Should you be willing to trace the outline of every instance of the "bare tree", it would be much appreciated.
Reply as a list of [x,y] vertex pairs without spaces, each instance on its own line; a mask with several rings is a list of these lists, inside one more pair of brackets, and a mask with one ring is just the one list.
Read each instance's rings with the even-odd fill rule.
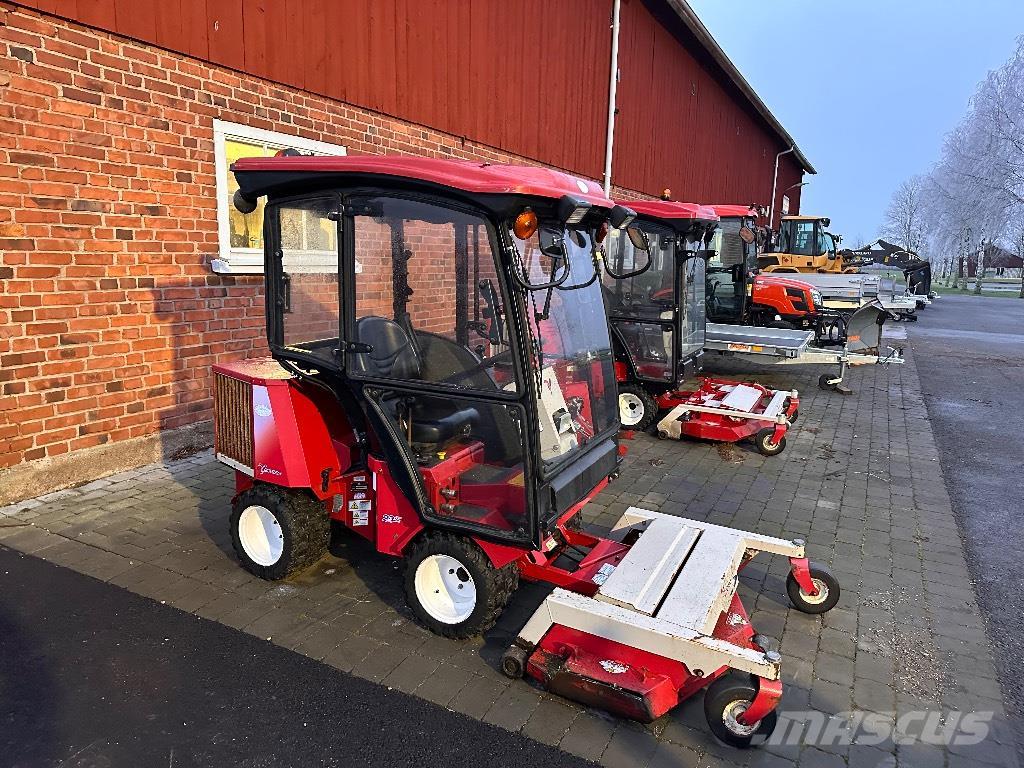
[[920,176],[914,176],[900,184],[894,193],[885,214],[885,219],[881,231],[882,236],[893,241],[904,249],[922,255],[926,242],[924,199],[924,179]]

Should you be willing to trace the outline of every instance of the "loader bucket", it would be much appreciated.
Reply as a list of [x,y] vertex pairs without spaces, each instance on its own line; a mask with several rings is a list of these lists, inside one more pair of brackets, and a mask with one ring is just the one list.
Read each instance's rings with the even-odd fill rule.
[[879,303],[873,301],[865,305],[852,314],[847,321],[847,335],[846,350],[851,353],[868,354],[878,354],[881,345],[882,329],[887,313]]

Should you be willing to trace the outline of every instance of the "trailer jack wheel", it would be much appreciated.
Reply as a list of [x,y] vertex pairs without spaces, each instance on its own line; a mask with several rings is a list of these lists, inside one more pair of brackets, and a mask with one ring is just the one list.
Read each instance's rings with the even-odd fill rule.
[[812,594],[805,592],[801,587],[792,571],[788,574],[786,585],[788,595],[794,607],[802,612],[812,614],[820,614],[831,610],[838,602],[841,590],[838,580],[834,574],[825,566],[819,563],[811,562],[808,567],[810,577],[816,589],[816,593]]
[[704,706],[706,719],[713,734],[724,743],[737,748],[748,748],[754,743],[764,743],[775,729],[777,722],[777,714],[773,709],[755,723],[749,724],[742,723],[742,716],[753,703],[758,694],[758,685],[752,680],[733,675],[727,674],[710,685],[705,693]]
[[785,448],[786,444],[786,440],[785,436],[780,437],[778,442],[774,442],[775,427],[768,427],[761,430],[756,434],[754,439],[756,447],[760,453],[766,456],[774,456],[780,454]]
[[834,381],[835,377],[828,374],[822,374],[819,378],[818,382],[819,388],[825,391],[836,391],[841,380],[839,381]]

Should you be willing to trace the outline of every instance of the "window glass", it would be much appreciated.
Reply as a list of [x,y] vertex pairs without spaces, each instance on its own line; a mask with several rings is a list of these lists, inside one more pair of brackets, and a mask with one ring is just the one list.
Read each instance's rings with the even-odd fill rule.
[[[527,322],[531,348],[531,363],[539,393],[538,409],[541,457],[547,464],[557,462],[585,445],[598,434],[618,423],[618,417],[613,355],[601,285],[594,272],[593,240],[588,232],[551,227],[564,247],[564,256],[571,265],[570,276],[562,287],[526,292]],[[527,240],[514,239],[523,266],[534,279],[540,280],[549,273],[544,267],[549,258],[541,252],[541,240],[539,232]]]
[[334,350],[338,348],[339,330],[339,280],[337,224],[328,217],[337,207],[337,202],[329,199],[307,201],[277,208],[277,223],[281,251],[282,293],[284,304],[282,311],[283,345],[310,353],[331,363],[335,362]]
[[344,147],[215,119],[214,124],[214,147],[218,225],[219,253],[212,263],[214,271],[226,273],[263,273],[263,228],[265,200],[260,198],[254,211],[244,215],[233,206],[232,198],[239,185],[230,169],[232,163],[242,158],[272,156],[283,150],[295,150],[305,154],[332,155],[345,155]]
[[649,255],[650,267],[642,274],[620,280],[613,277],[607,271],[603,272],[603,283],[610,314],[646,319],[663,319],[666,310],[671,311],[674,303],[673,289],[675,249],[675,237],[670,231],[643,226],[651,245],[648,255],[636,250],[626,233],[618,230],[609,231],[605,241],[605,257],[615,273],[623,274],[643,266]]
[[370,345],[374,351],[354,353],[350,359],[353,373],[380,378],[392,378],[441,383],[461,388],[514,392],[517,388],[509,345],[509,331],[488,225],[480,217],[420,201],[379,198],[356,203],[355,232],[356,288],[356,340]]
[[815,223],[812,221],[794,221],[788,223],[791,233],[791,241],[789,253],[797,255],[805,255],[810,256],[815,255]]
[[682,283],[680,293],[684,300],[680,302],[681,335],[679,343],[681,359],[685,360],[700,352],[704,347],[706,315],[706,286],[705,263],[703,258],[695,257],[684,260],[680,270]]

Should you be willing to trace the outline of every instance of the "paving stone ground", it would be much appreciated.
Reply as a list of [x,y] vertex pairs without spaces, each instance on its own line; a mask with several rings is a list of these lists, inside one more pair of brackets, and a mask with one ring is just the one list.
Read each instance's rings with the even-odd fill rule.
[[[402,594],[400,562],[380,557],[354,536],[339,536],[331,555],[291,582],[269,583],[252,578],[235,562],[227,529],[233,474],[208,452],[180,461],[144,467],[0,509],[0,543],[273,642],[338,668],[561,748],[610,767],[746,765],[753,766],[1015,766],[1014,745],[960,538],[952,513],[912,354],[904,367],[856,369],[847,379],[856,391],[849,397],[817,390],[818,368],[757,369],[757,381],[801,391],[801,416],[781,457],[763,458],[750,447],[660,441],[643,434],[631,441],[623,475],[586,509],[586,523],[600,532],[631,504],[774,535],[806,538],[811,558],[830,563],[844,587],[840,605],[822,618],[790,611],[785,594],[786,561],[762,555],[743,572],[740,591],[757,630],[780,639],[785,693],[780,712],[787,728],[810,722],[839,730],[843,713],[867,713],[889,725],[910,712],[933,713],[932,730],[956,726],[959,713],[992,713],[989,736],[975,746],[942,746],[890,735],[846,745],[819,738],[740,751],[721,746],[708,734],[699,695],[647,727],[592,711],[500,675],[497,659],[546,591],[535,584],[521,588],[495,628],[478,640],[455,642],[435,636],[413,623]],[[752,371],[722,360],[710,369],[733,374]],[[902,721],[910,733],[919,733],[924,715]]]

